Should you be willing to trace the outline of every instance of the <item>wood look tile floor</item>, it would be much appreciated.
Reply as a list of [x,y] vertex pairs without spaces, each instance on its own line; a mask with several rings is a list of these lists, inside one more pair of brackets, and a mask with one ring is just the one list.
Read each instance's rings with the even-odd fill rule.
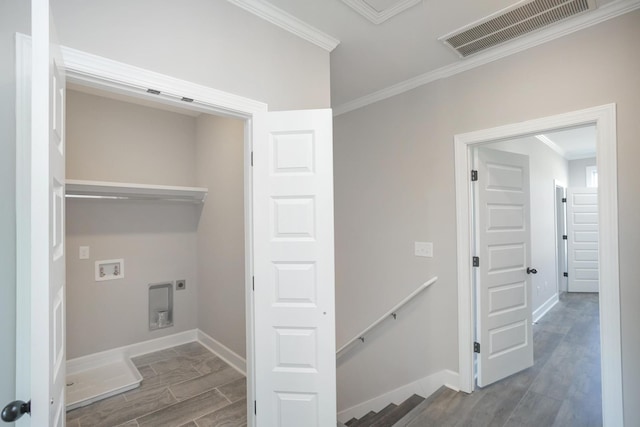
[[141,387],[94,403],[67,413],[67,427],[141,427],[145,426],[160,427],[246,427],[246,380],[244,376],[198,343],[194,342],[134,358],[133,361],[143,377]]
[[393,427],[529,427],[602,427],[602,415],[598,294],[580,293],[565,293],[560,296],[560,302],[533,327],[534,353],[534,366],[524,371],[469,394],[453,391],[443,387],[413,410],[411,414]]

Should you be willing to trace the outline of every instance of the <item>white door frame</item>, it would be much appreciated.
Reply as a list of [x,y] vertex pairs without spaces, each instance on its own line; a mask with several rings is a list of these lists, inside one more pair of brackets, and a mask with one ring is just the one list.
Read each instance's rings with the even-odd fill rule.
[[[558,217],[558,210],[557,189],[562,188],[566,198],[566,192],[567,186],[564,182],[554,179],[553,187],[554,205],[554,236],[556,240],[555,251],[556,280],[556,301],[560,294],[561,290],[561,273],[565,272],[560,270],[560,265],[559,258],[560,254],[558,250],[558,223],[562,219]],[[566,214],[565,217],[565,226],[563,231],[566,233]],[[566,247],[565,249],[565,263],[566,264]],[[566,268],[568,266],[564,265],[565,270]],[[563,209],[564,212],[564,206]]]
[[473,339],[474,313],[472,303],[472,274],[471,259],[472,253],[471,190],[470,173],[472,161],[471,147],[491,142],[547,132],[568,127],[595,124],[597,129],[596,151],[599,176],[598,199],[599,209],[598,216],[599,220],[600,282],[605,283],[600,292],[601,361],[603,420],[605,426],[623,425],[619,274],[618,247],[618,229],[616,107],[614,103],[601,106],[458,135],[454,136],[457,234],[458,316],[459,346],[459,389],[469,393],[474,390],[473,355]]
[[[245,291],[247,396],[247,418],[249,427],[255,425],[254,411],[250,409],[255,398],[254,357],[254,302],[252,288],[253,264],[252,205],[252,172],[250,167],[252,146],[253,124],[252,115],[268,111],[267,104],[154,72],[104,58],[62,46],[67,81],[166,104],[213,114],[242,119],[244,120],[244,165],[245,245]],[[159,90],[159,94],[148,93],[147,89]]]

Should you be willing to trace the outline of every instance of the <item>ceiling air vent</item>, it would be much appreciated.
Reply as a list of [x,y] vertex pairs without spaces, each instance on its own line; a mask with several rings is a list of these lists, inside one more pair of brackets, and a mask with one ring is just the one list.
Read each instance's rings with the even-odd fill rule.
[[534,0],[522,2],[498,12],[472,24],[455,31],[440,38],[444,43],[455,50],[461,57],[465,57],[516,38],[523,35],[591,9],[596,8],[592,0]]

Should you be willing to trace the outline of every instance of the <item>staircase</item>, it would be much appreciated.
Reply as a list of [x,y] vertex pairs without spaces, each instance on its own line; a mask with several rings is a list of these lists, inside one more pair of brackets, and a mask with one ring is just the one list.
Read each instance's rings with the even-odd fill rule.
[[[348,427],[390,427],[395,425],[398,423],[418,405],[426,399],[418,395],[414,394],[399,405],[393,404],[393,402],[378,412],[371,411],[360,418],[359,419],[353,418],[344,424]],[[337,426],[341,427],[340,422]]]

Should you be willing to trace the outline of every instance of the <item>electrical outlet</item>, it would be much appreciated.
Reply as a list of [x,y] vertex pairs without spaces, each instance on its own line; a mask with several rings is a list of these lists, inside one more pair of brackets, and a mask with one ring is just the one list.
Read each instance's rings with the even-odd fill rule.
[[180,280],[176,280],[176,290],[182,290],[186,289],[186,280],[182,279]]
[[414,242],[414,246],[415,256],[426,257],[433,257],[433,243],[431,242]]
[[88,246],[80,246],[79,249],[79,259],[83,260],[84,259],[89,259],[90,257],[90,247]]

